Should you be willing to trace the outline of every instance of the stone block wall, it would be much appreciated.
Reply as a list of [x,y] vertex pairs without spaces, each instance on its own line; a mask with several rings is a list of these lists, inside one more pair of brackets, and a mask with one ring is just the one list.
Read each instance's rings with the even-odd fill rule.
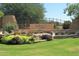
[[75,19],[77,20],[73,20],[71,26],[70,24],[70,29],[72,29],[72,31],[79,31],[79,19]]
[[16,24],[17,27],[15,28],[18,29],[18,25],[16,19],[14,15],[7,15],[3,17],[2,21],[2,25],[9,24],[7,23]]
[[45,31],[49,32],[53,30],[54,28],[54,24],[30,24],[30,27],[29,28],[31,32],[34,31]]

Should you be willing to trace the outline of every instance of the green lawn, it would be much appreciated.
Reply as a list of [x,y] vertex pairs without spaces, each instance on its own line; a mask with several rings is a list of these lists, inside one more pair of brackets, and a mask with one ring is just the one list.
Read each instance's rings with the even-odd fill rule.
[[59,39],[55,40],[55,39],[52,41],[41,42],[32,44],[17,45],[10,45],[0,44],[0,55],[3,56],[1,55],[5,56],[9,55],[7,56],[79,56],[79,38],[69,38],[65,39]]

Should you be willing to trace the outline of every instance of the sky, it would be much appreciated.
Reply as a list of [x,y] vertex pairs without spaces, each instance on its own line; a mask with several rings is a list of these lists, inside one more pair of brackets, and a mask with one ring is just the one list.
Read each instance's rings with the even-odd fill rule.
[[[45,2],[44,7],[46,11],[45,16],[47,18],[54,18],[61,19],[63,21],[70,20],[71,22],[71,19],[69,15],[68,17],[65,13],[64,15],[64,10],[67,6],[67,4],[65,3],[46,3]],[[59,21],[59,20],[58,19],[58,21]]]

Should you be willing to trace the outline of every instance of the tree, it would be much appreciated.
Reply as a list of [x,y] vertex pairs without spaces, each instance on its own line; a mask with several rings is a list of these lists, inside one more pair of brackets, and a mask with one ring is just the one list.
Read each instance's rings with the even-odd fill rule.
[[79,17],[79,3],[73,3],[71,4],[67,4],[67,7],[64,11],[65,14],[66,12],[68,16],[73,16],[75,18]]
[[63,29],[69,29],[71,24],[71,22],[69,21],[64,21],[63,25]]
[[[26,22],[28,27],[29,23],[39,23],[43,20],[44,16],[44,12],[45,12],[43,5],[44,4],[36,3],[30,3],[32,4],[26,3],[27,4],[23,3],[17,3],[19,4],[15,3],[10,4],[12,3],[7,4],[9,3],[5,4],[1,4],[0,6],[0,10],[2,10],[3,11],[5,15],[15,15],[16,18],[19,25],[21,24],[26,24]],[[23,26],[24,26],[25,25],[23,25]]]
[[0,18],[4,16],[4,14],[1,10],[0,13]]

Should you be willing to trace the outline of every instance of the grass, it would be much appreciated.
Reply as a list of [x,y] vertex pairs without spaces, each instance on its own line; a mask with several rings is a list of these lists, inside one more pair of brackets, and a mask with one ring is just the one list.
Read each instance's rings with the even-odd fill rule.
[[10,45],[0,44],[0,56],[79,56],[79,38],[68,38],[64,39],[59,39],[55,40],[55,39],[52,41],[41,42],[32,44],[16,45]]

